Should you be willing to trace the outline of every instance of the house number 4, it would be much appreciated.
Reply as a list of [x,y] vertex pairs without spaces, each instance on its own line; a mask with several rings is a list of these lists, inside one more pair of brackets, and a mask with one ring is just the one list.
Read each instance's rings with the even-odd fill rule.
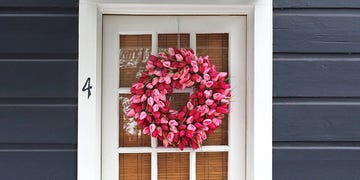
[[88,77],[82,89],[83,92],[87,91],[88,95],[88,100],[91,95],[91,91],[92,87],[90,83],[91,78],[89,77]]

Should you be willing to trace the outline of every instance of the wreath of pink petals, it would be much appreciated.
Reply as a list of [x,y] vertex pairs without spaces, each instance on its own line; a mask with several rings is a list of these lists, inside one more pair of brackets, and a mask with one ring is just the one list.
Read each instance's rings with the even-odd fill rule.
[[[142,72],[137,82],[133,84],[130,90],[133,96],[130,99],[131,104],[126,116],[135,118],[138,124],[142,129],[143,134],[150,135],[162,141],[164,147],[173,146],[183,150],[186,146],[190,145],[192,149],[196,149],[200,147],[209,134],[213,133],[221,124],[225,115],[229,113],[230,93],[230,85],[226,82],[227,72],[217,72],[215,66],[210,63],[208,56],[202,57],[197,57],[192,49],[183,49],[169,48],[167,51],[159,52],[157,56],[151,55],[147,63],[145,71]],[[182,90],[185,88],[193,88],[194,92],[190,96],[185,106],[179,111],[170,109],[170,101],[166,96],[172,94],[174,88]]]

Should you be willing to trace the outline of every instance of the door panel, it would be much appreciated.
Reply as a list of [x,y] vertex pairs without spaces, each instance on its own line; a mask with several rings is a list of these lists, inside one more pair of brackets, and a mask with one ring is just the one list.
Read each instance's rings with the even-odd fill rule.
[[[102,97],[102,168],[103,180],[132,179],[227,179],[245,179],[245,104],[246,20],[246,16],[126,16],[104,15],[103,20],[103,57],[102,80],[103,84]],[[163,148],[157,140],[141,134],[141,130],[137,128],[135,119],[125,117],[125,113],[129,105],[129,91],[131,84],[136,81],[136,75],[142,71],[150,53],[155,54],[160,50],[170,47],[182,47],[194,49],[198,56],[209,55],[212,63],[216,65],[218,71],[228,72],[232,89],[232,101],[230,105],[230,114],[223,120],[223,124],[210,136],[200,149],[194,151],[190,148],[186,148],[183,152],[174,148]],[[187,89],[183,91],[178,91],[171,95],[172,108],[181,110],[193,89]]]

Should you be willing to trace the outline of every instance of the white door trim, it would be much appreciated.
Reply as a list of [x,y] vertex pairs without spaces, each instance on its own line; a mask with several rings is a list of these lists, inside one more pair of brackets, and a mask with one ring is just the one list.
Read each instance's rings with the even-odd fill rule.
[[[109,14],[138,15],[246,15],[248,24],[247,31],[248,36],[247,43],[247,113],[247,123],[246,176],[248,180],[268,180],[272,179],[272,2],[268,0],[255,0],[244,5],[219,5],[149,4],[137,4],[101,3],[100,0],[80,0],[79,13],[79,50],[78,87],[78,180],[101,180],[101,62],[102,54],[101,50],[102,46],[102,14]],[[88,99],[87,92],[82,92],[82,87],[89,77],[91,78],[91,95]]]

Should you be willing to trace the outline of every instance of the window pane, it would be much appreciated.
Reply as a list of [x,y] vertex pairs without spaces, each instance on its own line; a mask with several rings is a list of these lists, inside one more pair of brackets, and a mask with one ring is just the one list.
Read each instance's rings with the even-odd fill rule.
[[[229,42],[228,33],[215,33],[211,34],[196,34],[196,48],[198,56],[204,56],[209,55],[212,64],[216,65],[217,71],[222,72],[228,72],[228,46]],[[214,133],[208,136],[207,143],[202,144],[205,146],[208,145],[228,145],[228,116],[225,116],[220,127],[214,131]]]
[[[188,34],[179,34],[180,36],[179,38],[178,34],[158,34],[158,46],[159,50],[166,49],[167,49],[170,47],[178,47],[179,42],[180,44],[180,48],[189,48],[190,46],[190,35]],[[177,40],[180,40],[180,42],[179,41]]]
[[[167,98],[168,100],[169,98],[171,103],[170,108],[174,110],[181,111],[184,106],[186,106],[187,100],[188,102],[189,94],[190,93],[173,93],[172,95],[168,95]],[[158,146],[163,146],[162,141],[158,140]]]
[[201,153],[196,153],[196,179],[199,180],[217,180],[222,179],[220,180],[225,180],[227,179],[228,169],[228,153],[226,152],[199,152]]
[[215,64],[217,68],[217,71],[222,72],[228,72],[228,42],[229,44],[228,37],[228,33],[215,33],[211,34],[197,34],[196,37],[196,47],[197,55],[200,56],[204,56],[209,55],[212,64]]
[[186,106],[187,100],[188,102],[189,94],[190,93],[173,93],[172,95],[167,97],[170,101],[171,103],[170,108],[176,110],[181,111],[184,106]]
[[128,110],[130,103],[129,98],[132,96],[129,94],[120,94],[119,97],[119,146],[122,147],[126,147],[147,146],[151,146],[151,143],[150,136],[142,134],[141,128],[137,126],[137,121],[133,118],[129,118],[125,115]]
[[151,154],[147,153],[142,153],[144,154],[119,154],[119,180],[150,180],[151,178]]
[[120,45],[119,43],[120,51],[119,56],[120,66],[120,70],[119,87],[129,87],[137,80],[136,76],[138,72],[142,72],[145,68],[146,62],[151,52],[151,48],[152,44],[151,35],[120,35]]
[[158,179],[161,180],[188,180],[189,178],[189,153],[159,153],[158,156]]

